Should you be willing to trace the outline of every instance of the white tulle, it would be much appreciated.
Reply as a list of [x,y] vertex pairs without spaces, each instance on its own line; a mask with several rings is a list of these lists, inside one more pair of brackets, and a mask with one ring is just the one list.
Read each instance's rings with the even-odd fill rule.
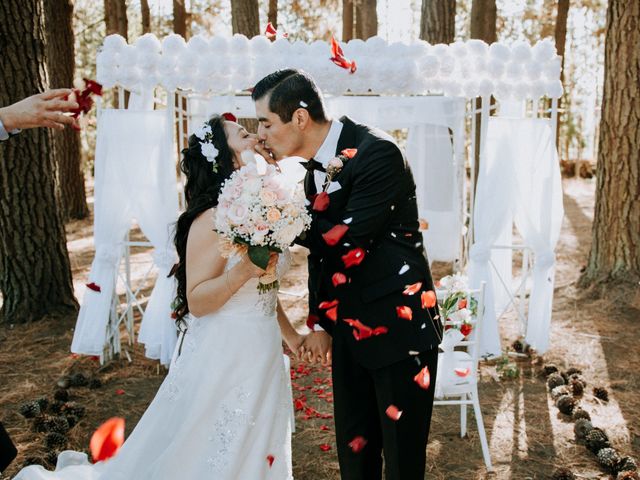
[[[14,480],[198,480],[205,479],[228,480],[292,480],[291,451],[292,404],[288,370],[283,359],[281,338],[275,314],[276,292],[258,295],[257,280],[248,281],[218,312],[189,320],[187,329],[177,346],[169,373],[151,404],[116,456],[109,460],[91,465],[83,453],[67,451],[60,453],[56,470],[51,472],[40,466],[31,466],[22,470]],[[288,255],[284,255],[279,265],[280,277],[288,263]],[[269,465],[268,456],[273,456],[273,465]],[[235,262],[231,259],[228,268]]]

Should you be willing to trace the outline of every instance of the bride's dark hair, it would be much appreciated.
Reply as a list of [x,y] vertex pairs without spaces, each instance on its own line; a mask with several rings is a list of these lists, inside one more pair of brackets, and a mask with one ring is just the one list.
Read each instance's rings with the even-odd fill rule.
[[189,231],[193,222],[202,212],[217,206],[221,187],[234,171],[233,154],[228,144],[224,127],[225,120],[223,116],[215,115],[207,123],[211,128],[214,146],[218,149],[219,153],[216,159],[217,171],[213,172],[213,166],[201,152],[200,138],[192,134],[189,138],[188,148],[182,149],[182,159],[179,167],[186,177],[184,191],[186,206],[185,212],[181,214],[177,221],[174,241],[179,260],[172,270],[177,282],[177,293],[173,306],[174,314],[177,324],[181,323],[184,316],[189,313],[186,288],[186,250]]

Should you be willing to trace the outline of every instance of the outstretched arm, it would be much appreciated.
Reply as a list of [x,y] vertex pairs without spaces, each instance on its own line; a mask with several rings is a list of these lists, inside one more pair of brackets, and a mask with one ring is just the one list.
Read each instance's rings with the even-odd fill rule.
[[298,333],[291,324],[286,313],[283,308],[279,298],[277,304],[277,319],[280,329],[282,337],[287,345],[297,357],[299,346],[303,343],[305,336]]

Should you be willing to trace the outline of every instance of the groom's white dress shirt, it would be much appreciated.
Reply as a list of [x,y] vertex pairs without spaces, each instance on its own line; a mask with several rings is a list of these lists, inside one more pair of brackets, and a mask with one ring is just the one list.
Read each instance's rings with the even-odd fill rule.
[[[336,150],[343,125],[339,120],[332,120],[329,131],[324,141],[313,158],[322,164],[325,169],[327,168],[329,161],[336,156]],[[316,170],[314,173],[314,178],[317,192],[321,192],[326,177],[326,173]]]

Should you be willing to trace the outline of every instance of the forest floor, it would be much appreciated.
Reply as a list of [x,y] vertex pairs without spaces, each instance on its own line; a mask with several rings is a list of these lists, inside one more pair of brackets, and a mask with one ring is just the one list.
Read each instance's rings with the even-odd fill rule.
[[[575,442],[571,418],[559,413],[550,396],[541,373],[541,366],[552,361],[561,368],[576,367],[581,369],[588,384],[579,404],[591,414],[593,423],[607,432],[614,446],[624,454],[638,456],[640,450],[640,356],[635,335],[640,315],[640,293],[637,288],[582,291],[577,284],[581,268],[585,265],[590,245],[595,180],[563,180],[565,215],[558,249],[550,349],[544,356],[508,357],[518,377],[505,379],[499,362],[482,362],[479,388],[482,411],[494,469],[494,473],[488,473],[484,465],[474,416],[470,410],[467,437],[460,438],[459,407],[437,407],[434,414],[428,451],[427,479],[549,479],[556,467],[567,467],[582,479],[608,478],[589,451]],[[86,408],[86,414],[69,433],[67,448],[87,451],[91,433],[106,419],[117,415],[125,418],[128,436],[164,379],[166,370],[144,356],[143,348],[138,344],[128,345],[128,335],[123,331],[123,348],[126,354],[102,367],[92,358],[73,358],[69,352],[75,318],[45,320],[27,325],[5,325],[0,328],[0,419],[19,448],[19,456],[4,474],[10,478],[24,463],[46,462],[47,450],[43,443],[44,434],[34,432],[28,421],[17,412],[21,403],[45,396],[52,399],[57,380],[65,374],[80,372],[103,382],[100,388],[79,387],[70,389],[71,399]],[[310,417],[302,410],[296,413],[296,431],[293,437],[293,460],[295,480],[339,480],[333,419]],[[305,394],[307,404],[322,414],[332,413],[330,371],[320,367],[306,367],[292,360],[294,398]],[[77,296],[81,301],[93,255],[92,218],[67,224],[68,244]],[[281,299],[296,326],[304,331],[306,270],[304,250],[294,250],[294,267],[282,285]],[[500,324],[503,345],[506,349],[518,337],[519,325],[513,312],[508,312]],[[151,257],[143,248],[137,248],[132,257],[133,277],[141,280]],[[603,402],[592,395],[593,386],[603,386],[609,390],[609,402]],[[448,274],[447,266],[435,264],[434,278]],[[151,280],[142,284],[142,295],[148,295]]]

